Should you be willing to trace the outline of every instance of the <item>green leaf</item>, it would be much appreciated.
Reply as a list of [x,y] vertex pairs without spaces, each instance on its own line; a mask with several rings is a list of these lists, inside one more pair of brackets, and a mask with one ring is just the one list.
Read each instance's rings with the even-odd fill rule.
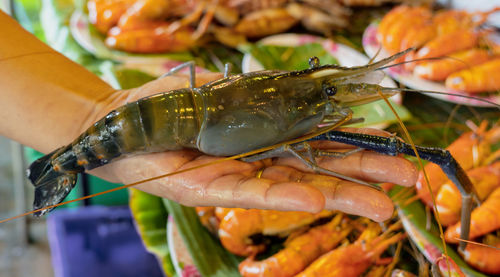
[[168,247],[167,240],[167,221],[168,213],[164,206],[161,198],[149,194],[136,189],[130,189],[130,209],[135,220],[138,231],[144,243],[146,250],[154,254],[160,261],[164,273],[168,276],[176,276],[174,267],[171,261],[171,254]]
[[[351,125],[355,127],[368,126],[372,126],[380,124],[390,124],[397,121],[396,117],[390,108],[384,100],[379,100],[374,102],[350,108],[353,110],[354,117],[359,118],[364,118],[364,122],[357,124]],[[409,112],[405,107],[398,104],[389,99],[389,101],[402,121],[405,121],[411,118],[411,114]]]
[[318,43],[310,43],[298,46],[287,46],[265,45],[256,43],[258,44],[246,45],[240,49],[244,52],[250,53],[253,57],[259,61],[264,68],[268,69],[291,70],[300,70],[309,68],[308,61],[310,57],[315,56],[319,58],[322,64],[338,64],[338,61],[326,51],[322,45]]
[[[424,205],[419,201],[413,201],[412,203],[398,207],[398,214],[402,220],[406,231],[409,236],[422,253],[429,259],[429,255],[440,256],[444,251],[443,245],[439,235],[437,223],[433,221],[429,230],[426,227],[426,214]],[[447,244],[447,252],[449,256],[460,268],[463,272],[469,276],[475,276],[486,277],[486,275],[480,273],[468,266],[464,260]],[[399,194],[403,188],[395,186],[388,194],[392,197]],[[414,196],[410,196],[407,198],[411,198]],[[405,202],[403,199],[401,203]],[[459,276],[455,274],[452,276]],[[446,272],[443,273],[447,276]],[[432,259],[431,262],[435,262]]]
[[128,89],[137,87],[142,85],[148,82],[156,79],[157,78],[141,71],[133,69],[122,68],[118,67],[112,62],[107,61],[102,63],[99,69],[102,73],[102,78],[112,86],[116,89]]
[[73,0],[42,0],[42,8],[40,12],[40,19],[41,25],[45,33],[46,42],[52,47],[74,61],[82,65],[96,74],[100,73],[98,69],[100,65],[103,61],[96,58],[90,53],[83,49],[74,39],[71,34],[69,26],[69,20],[72,14],[75,9]]
[[183,206],[173,201],[167,199],[163,199],[164,203],[168,210],[170,215],[174,218],[180,233],[198,271],[204,276],[216,277],[219,276],[223,277],[240,276],[238,269],[239,262],[238,258],[224,249],[217,239],[212,236],[204,227],[200,222],[194,208]]

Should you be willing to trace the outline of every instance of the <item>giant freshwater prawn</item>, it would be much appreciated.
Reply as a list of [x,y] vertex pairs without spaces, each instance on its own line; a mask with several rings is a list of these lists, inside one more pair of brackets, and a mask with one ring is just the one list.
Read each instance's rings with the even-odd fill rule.
[[[29,178],[35,187],[34,211],[0,221],[0,223],[29,214],[43,214],[57,206],[121,189],[221,162],[234,159],[253,161],[281,155],[286,152],[298,158],[316,172],[337,177],[372,186],[364,182],[344,176],[318,166],[314,157],[333,154],[312,150],[308,145],[308,140],[329,140],[352,145],[356,147],[390,155],[402,154],[419,157],[439,165],[450,179],[457,185],[462,195],[462,225],[460,237],[465,242],[468,238],[473,191],[473,187],[464,171],[447,150],[417,146],[405,143],[395,137],[383,137],[342,132],[335,129],[352,121],[352,112],[348,107],[370,102],[393,95],[398,92],[421,92],[413,89],[385,88],[377,84],[384,76],[382,69],[395,65],[388,65],[413,49],[409,49],[390,57],[368,65],[350,68],[333,65],[320,65],[318,58],[310,58],[310,68],[299,71],[262,71],[232,75],[226,70],[224,78],[198,87],[194,85],[195,76],[193,64],[188,64],[191,69],[190,87],[150,96],[128,104],[113,111],[96,123],[69,145],[60,148],[34,162],[29,169]],[[123,155],[128,154],[176,150],[182,148],[194,148],[206,154],[217,156],[227,156],[216,161],[128,184],[122,187],[70,201],[60,203],[75,185],[77,174],[106,164]],[[172,112],[176,107],[183,107],[191,114],[180,116]],[[221,103],[238,103],[233,107],[220,108]],[[170,74],[177,72],[181,68],[176,68]],[[164,114],[162,118],[154,117],[159,114]],[[247,101],[257,97],[259,101]],[[489,103],[499,108],[499,104]]]

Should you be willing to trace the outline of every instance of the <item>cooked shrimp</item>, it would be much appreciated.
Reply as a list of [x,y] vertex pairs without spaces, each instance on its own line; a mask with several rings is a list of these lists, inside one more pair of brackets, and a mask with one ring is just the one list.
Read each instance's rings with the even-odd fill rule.
[[337,214],[334,219],[327,224],[312,228],[305,233],[295,237],[285,243],[285,248],[274,255],[262,261],[255,261],[253,256],[249,257],[239,265],[240,272],[244,277],[257,276],[273,276],[280,277],[293,276],[301,271],[318,257],[332,249],[351,232],[352,228],[347,222],[340,225],[343,218],[343,214]]
[[[475,132],[468,132],[463,134],[446,148],[455,158],[464,170],[468,170],[481,164],[481,161],[487,157],[491,153],[490,144],[498,138],[492,134],[497,133],[500,128],[492,128],[491,131],[486,132],[487,122],[483,122]],[[430,163],[425,166],[425,171],[428,177],[433,194],[436,195],[439,189],[448,179],[442,170],[434,164]],[[418,197],[431,208],[433,205],[431,195],[425,180],[423,172],[420,172],[416,185]]]
[[[500,188],[496,188],[482,205],[478,207],[472,212],[471,217],[470,233],[469,238],[473,239],[478,237],[489,233],[500,228],[500,213],[498,212],[500,205]],[[445,241],[452,243],[458,243],[457,239],[460,235],[461,226],[459,221],[458,223],[448,228],[445,233]]]
[[[444,226],[448,226],[454,224],[460,220],[461,202],[461,196],[459,191],[454,184],[449,181],[444,184],[440,189],[436,197],[436,207],[438,211],[441,222]],[[467,171],[467,174],[473,183],[479,199],[482,200],[486,199],[489,194],[496,188],[500,186],[500,160],[490,165],[480,167]]]
[[421,63],[415,66],[414,73],[418,76],[425,79],[437,81],[444,81],[450,74],[488,61],[491,57],[487,50],[474,48],[475,49],[466,50],[451,54],[449,57],[441,60]]
[[452,74],[447,78],[445,83],[448,88],[464,91],[471,93],[475,93],[496,91],[500,90],[500,57],[487,62]]
[[270,210],[244,209],[235,208],[230,210],[221,221],[219,228],[219,237],[224,247],[232,253],[243,256],[255,255],[265,249],[265,245],[261,244],[256,245],[251,242],[250,236],[255,234],[274,235],[286,234],[298,228],[309,224],[320,218],[330,216],[333,212],[329,211],[325,211],[315,214],[304,212],[287,212]]
[[470,265],[476,268],[484,273],[498,275],[496,274],[500,274],[500,250],[497,248],[500,248],[500,241],[494,245],[497,249],[481,245],[473,244],[468,244],[464,251],[461,253],[465,261]]
[[313,276],[329,277],[334,276],[350,277],[351,276],[358,276],[368,269],[390,245],[404,238],[405,234],[397,234],[391,237],[387,238],[388,234],[387,232],[379,236],[380,230],[380,226],[374,223],[369,226],[353,244],[338,248],[322,256],[314,262],[305,270],[296,276],[300,277]]

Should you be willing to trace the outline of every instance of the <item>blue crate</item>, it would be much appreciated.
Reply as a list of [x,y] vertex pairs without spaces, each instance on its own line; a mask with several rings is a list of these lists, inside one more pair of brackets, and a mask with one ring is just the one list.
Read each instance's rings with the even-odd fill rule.
[[154,256],[147,252],[135,228],[130,211],[128,207],[114,207],[90,206],[70,210],[68,209],[55,211],[49,215],[47,222],[48,228],[48,235],[52,256],[52,262],[56,277],[86,277],[90,276],[123,277],[159,277],[163,275],[157,260]]

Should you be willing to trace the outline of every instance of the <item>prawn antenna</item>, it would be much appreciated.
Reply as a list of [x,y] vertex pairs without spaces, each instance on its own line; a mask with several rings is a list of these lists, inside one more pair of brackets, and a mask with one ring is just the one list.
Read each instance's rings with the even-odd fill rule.
[[434,61],[444,59],[449,59],[457,61],[465,64],[468,66],[469,66],[466,62],[460,59],[454,57],[448,56],[444,55],[446,56],[433,57],[423,58],[410,60],[396,63],[392,64],[377,68],[376,70],[382,70],[410,63],[425,61]]
[[444,92],[425,90],[420,90],[405,88],[387,88],[385,87],[381,89],[382,91],[393,92],[402,92],[400,91],[408,92],[429,93],[436,94],[453,96],[465,98],[483,102],[491,105],[500,110],[500,104],[484,99],[477,97],[455,93],[448,92]]

